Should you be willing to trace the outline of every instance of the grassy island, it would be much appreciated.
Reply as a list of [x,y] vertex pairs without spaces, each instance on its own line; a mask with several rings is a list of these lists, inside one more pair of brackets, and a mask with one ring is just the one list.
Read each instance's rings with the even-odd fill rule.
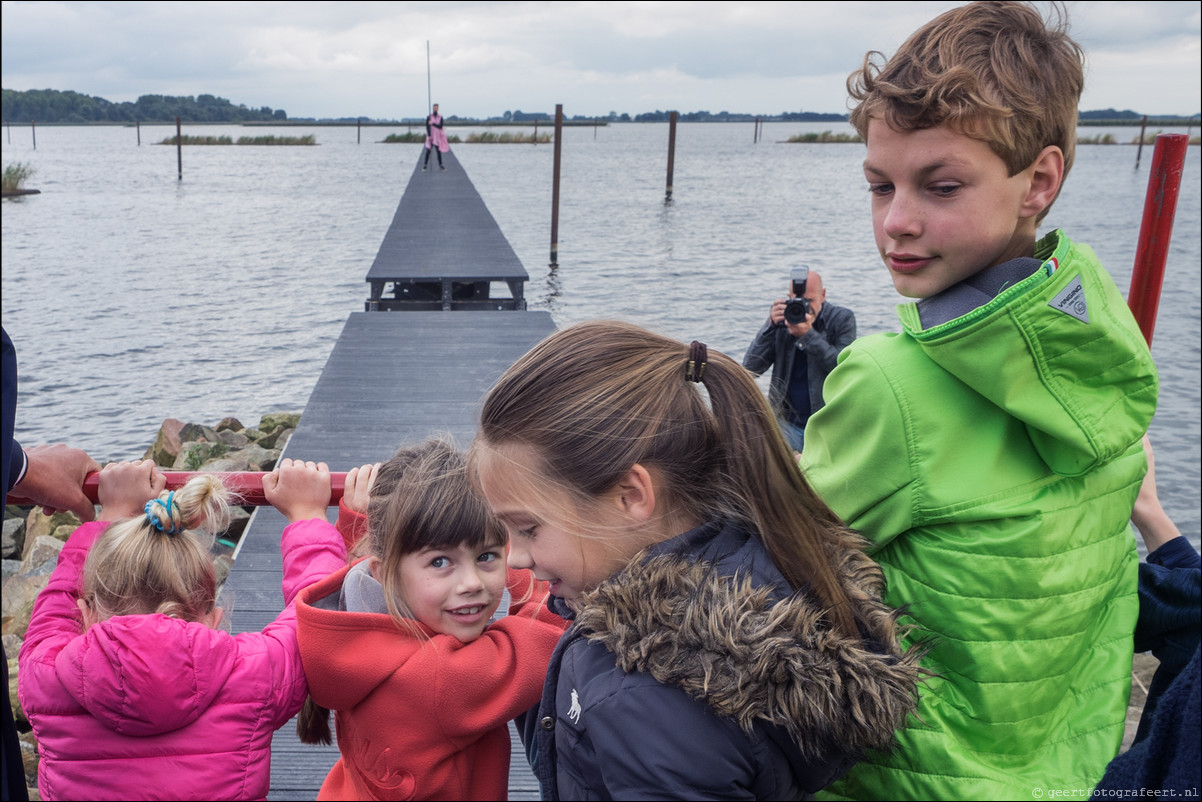
[[8,165],[4,168],[0,188],[5,193],[17,193],[23,189],[23,183],[34,174],[35,170],[32,166],[22,162],[16,162]]
[[[390,144],[397,143],[419,143],[424,144],[426,137],[424,133],[410,131],[403,134],[390,134],[381,142]],[[453,144],[461,141],[457,135],[448,135],[448,142]]]
[[467,138],[468,143],[506,144],[513,143],[527,144],[548,143],[552,140],[550,134],[519,134],[507,132],[498,134],[493,132],[472,133]]
[[841,133],[836,134],[829,130],[818,133],[807,133],[790,136],[786,141],[788,143],[859,143],[863,142],[862,138],[857,134]]
[[173,136],[165,138],[158,144],[165,145],[234,145],[284,145],[288,146],[309,145],[317,145],[314,134],[299,136],[277,136],[273,135],[252,137],[240,136],[236,142],[229,136],[206,136],[184,135],[180,137]]

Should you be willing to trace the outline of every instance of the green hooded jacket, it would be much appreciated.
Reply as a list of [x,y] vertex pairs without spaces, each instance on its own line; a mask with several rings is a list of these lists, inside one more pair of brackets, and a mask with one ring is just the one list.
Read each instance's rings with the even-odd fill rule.
[[937,674],[923,690],[917,714],[891,756],[871,755],[823,795],[835,799],[1031,799],[1063,789],[1091,790],[1120,746],[1130,688],[1138,558],[1128,521],[1146,466],[1141,440],[1156,408],[1158,383],[1149,349],[1116,286],[1090,249],[1054,230],[1035,246],[1040,268],[971,312],[924,330],[915,303],[898,307],[904,333],[867,336],[846,348],[824,387],[826,406],[808,422],[802,466],[813,487],[847,523],[867,536],[888,580],[887,604],[907,607],[915,627],[908,637],[931,645],[924,666]]

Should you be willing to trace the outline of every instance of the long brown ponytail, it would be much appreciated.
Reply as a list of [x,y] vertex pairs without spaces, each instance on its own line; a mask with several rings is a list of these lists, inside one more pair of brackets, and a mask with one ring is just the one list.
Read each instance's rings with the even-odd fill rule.
[[805,481],[759,387],[740,363],[707,348],[701,370],[697,349],[623,322],[598,321],[576,325],[551,335],[514,364],[489,394],[482,409],[479,442],[490,447],[518,444],[532,447],[541,457],[543,478],[582,498],[596,497],[608,490],[636,463],[655,470],[664,478],[660,490],[668,504],[701,521],[721,517],[741,520],[758,532],[777,567],[794,588],[808,587],[827,611],[828,624],[846,635],[857,635],[857,623],[843,583],[838,579],[839,549],[858,541]]

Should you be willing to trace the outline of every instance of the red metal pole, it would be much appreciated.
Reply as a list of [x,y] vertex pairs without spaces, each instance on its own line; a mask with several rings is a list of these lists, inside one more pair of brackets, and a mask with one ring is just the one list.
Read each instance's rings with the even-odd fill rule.
[[1151,345],[1179,191],[1181,177],[1188,144],[1188,136],[1183,134],[1161,134],[1156,137],[1152,165],[1128,298],[1128,304],[1149,346]]
[[[266,472],[213,472],[238,499],[235,503],[239,506],[271,506],[264,496],[262,482]],[[331,472],[331,493],[330,506],[336,506],[344,493],[346,472]],[[190,479],[197,474],[193,472],[164,471],[168,490],[178,490]],[[99,472],[94,472],[87,475],[83,484],[83,493],[92,501],[98,503],[98,490]],[[10,494],[7,498],[7,503],[17,505],[33,505],[31,501]]]

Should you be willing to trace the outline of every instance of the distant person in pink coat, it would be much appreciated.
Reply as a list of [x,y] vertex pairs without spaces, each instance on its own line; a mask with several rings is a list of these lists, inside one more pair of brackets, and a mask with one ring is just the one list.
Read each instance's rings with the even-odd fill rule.
[[425,153],[423,167],[423,171],[428,169],[431,151],[437,146],[438,160],[440,170],[445,170],[442,160],[442,153],[447,152],[449,147],[446,135],[443,129],[443,119],[439,112],[439,104],[433,104],[432,111],[426,120],[427,137],[425,143]]

